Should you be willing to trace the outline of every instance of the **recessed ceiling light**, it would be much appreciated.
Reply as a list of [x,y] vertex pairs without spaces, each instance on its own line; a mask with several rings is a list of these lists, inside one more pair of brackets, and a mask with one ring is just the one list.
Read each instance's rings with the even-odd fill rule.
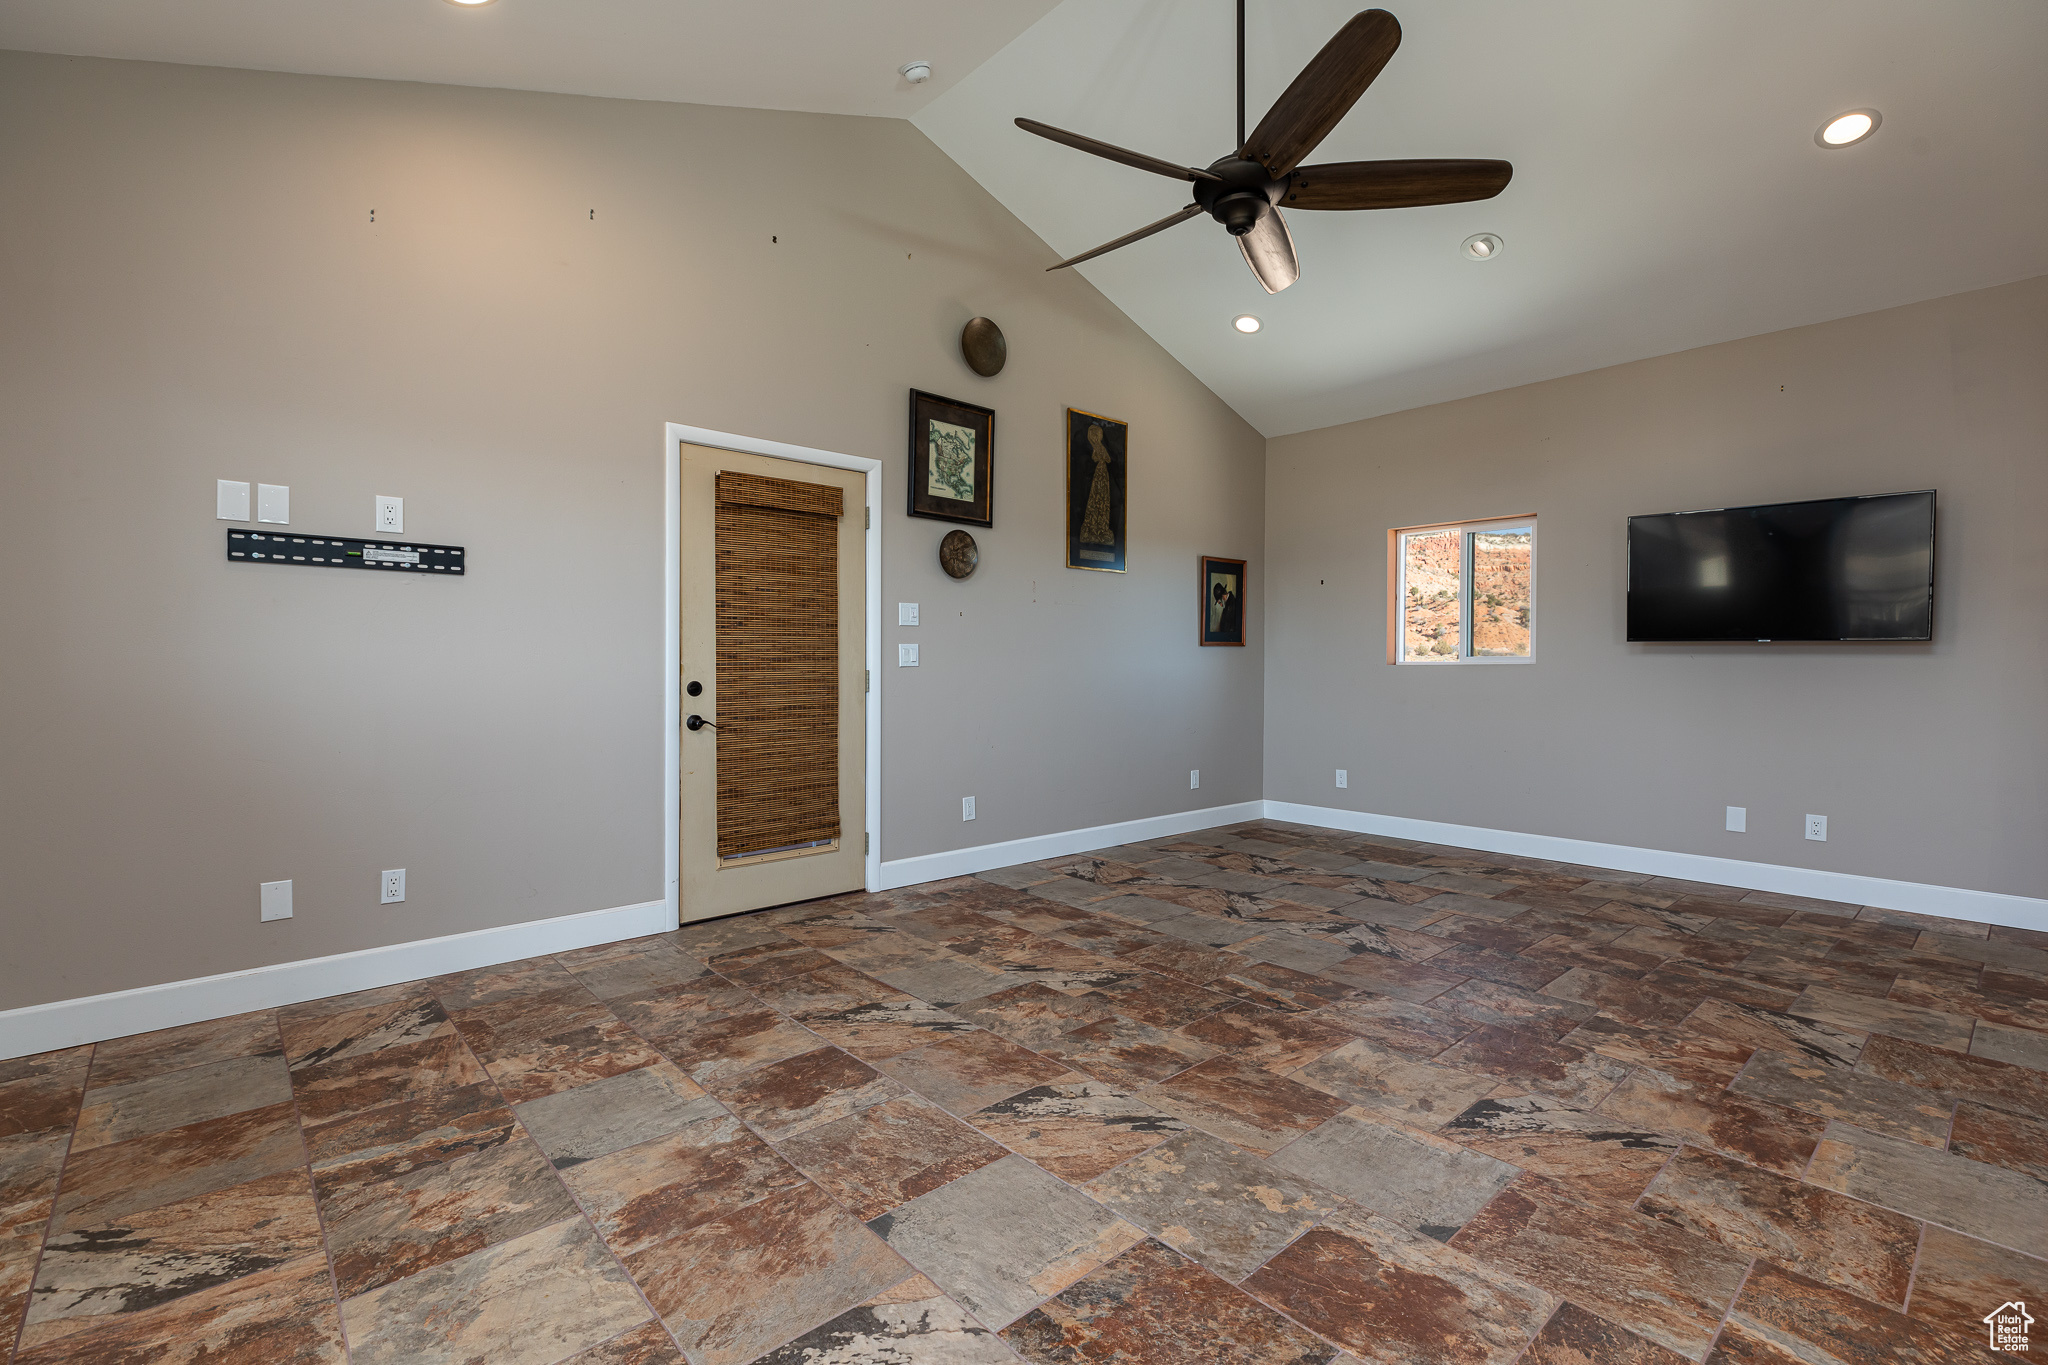
[[1881,123],[1881,115],[1876,109],[1863,109],[1848,112],[1830,119],[1816,132],[1816,142],[1824,148],[1833,149],[1854,145],[1869,138]]
[[447,2],[463,8],[476,8],[493,3],[495,0],[449,0]]
[[1259,332],[1262,326],[1261,320],[1253,315],[1245,314],[1233,318],[1232,323],[1233,327],[1241,333],[1249,334]]
[[1491,233],[1479,233],[1465,239],[1462,245],[1463,251],[1469,258],[1482,261],[1492,259],[1500,254],[1504,245],[1500,237]]

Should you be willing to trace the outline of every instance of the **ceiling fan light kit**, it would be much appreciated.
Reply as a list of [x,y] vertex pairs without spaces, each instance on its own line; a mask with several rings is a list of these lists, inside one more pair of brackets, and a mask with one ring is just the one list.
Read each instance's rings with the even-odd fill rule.
[[1279,293],[1300,277],[1296,251],[1281,208],[1348,211],[1469,202],[1499,195],[1513,175],[1510,163],[1494,160],[1391,160],[1301,165],[1345,116],[1394,55],[1402,34],[1393,15],[1377,8],[1354,15],[1297,76],[1247,137],[1245,133],[1245,0],[1237,0],[1237,150],[1205,167],[1185,166],[1025,118],[1014,121],[1026,131],[1098,157],[1194,184],[1193,202],[1176,213],[1049,268],[1057,270],[1085,262],[1206,213],[1235,237],[1244,259],[1267,294]]

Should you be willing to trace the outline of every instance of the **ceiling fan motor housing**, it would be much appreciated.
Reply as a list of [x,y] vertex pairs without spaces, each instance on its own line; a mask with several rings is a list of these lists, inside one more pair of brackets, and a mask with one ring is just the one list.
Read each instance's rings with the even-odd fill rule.
[[1214,161],[1208,169],[1217,179],[1195,181],[1195,198],[1200,207],[1225,226],[1232,235],[1242,236],[1251,231],[1261,216],[1278,204],[1287,187],[1287,180],[1273,178],[1264,166],[1256,161],[1233,156]]

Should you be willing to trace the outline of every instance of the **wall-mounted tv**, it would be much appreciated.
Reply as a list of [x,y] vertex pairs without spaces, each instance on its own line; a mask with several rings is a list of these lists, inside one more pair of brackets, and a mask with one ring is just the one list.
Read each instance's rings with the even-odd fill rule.
[[1933,614],[1935,494],[1923,491],[1631,517],[1628,522],[1627,639],[1632,642],[1930,640]]

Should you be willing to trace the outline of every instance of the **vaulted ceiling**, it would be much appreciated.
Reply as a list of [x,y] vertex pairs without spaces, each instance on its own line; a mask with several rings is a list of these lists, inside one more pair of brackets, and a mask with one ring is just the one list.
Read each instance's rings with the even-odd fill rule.
[[[2014,0],[1931,6],[1916,0],[1567,0],[1388,0],[1405,31],[1400,52],[1312,160],[1495,156],[1515,163],[1514,183],[1491,202],[1366,213],[1290,212],[1303,279],[1276,297],[1260,290],[1220,225],[1201,218],[1077,268],[1215,391],[1268,435],[1297,431],[1649,356],[2048,273],[2047,4]],[[1232,0],[752,0],[503,0],[473,12],[436,0],[180,0],[0,0],[0,47],[643,98],[909,118],[1048,243],[1047,264],[1158,218],[1187,202],[1187,186],[1035,140],[1010,123],[1021,114],[1185,163],[1205,164],[1228,152],[1233,132]],[[1251,121],[1357,7],[1359,0],[1249,0]],[[1830,115],[1868,106],[1883,112],[1878,134],[1855,148],[1823,150],[1813,136]],[[1482,230],[1504,239],[1497,259],[1473,262],[1459,244]],[[934,80],[912,87],[896,71],[914,57],[933,61]],[[1236,334],[1229,319],[1249,311],[1265,323],[1257,336]]]

